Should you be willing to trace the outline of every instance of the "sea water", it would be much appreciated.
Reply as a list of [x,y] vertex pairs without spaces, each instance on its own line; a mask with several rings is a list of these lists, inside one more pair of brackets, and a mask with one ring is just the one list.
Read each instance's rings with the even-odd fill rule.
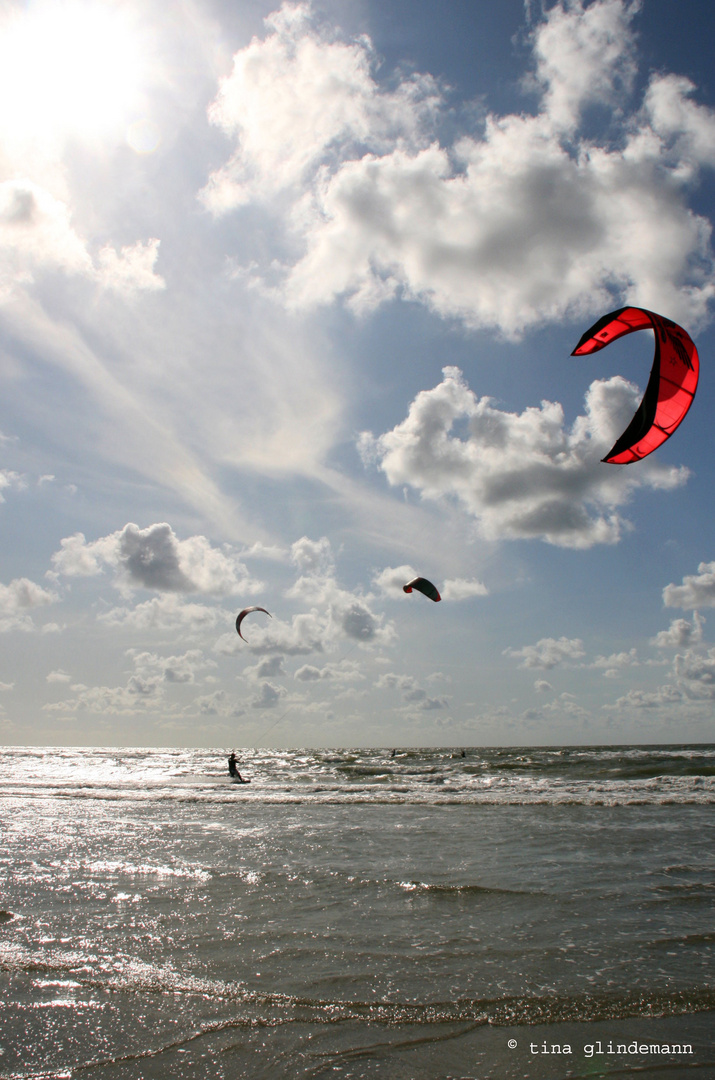
[[202,1080],[212,1078],[386,1078],[390,1080],[552,1080],[606,1076],[715,1077],[713,956],[715,746],[660,747],[244,751],[238,766],[251,785],[231,782],[222,749],[0,749],[0,1076]]

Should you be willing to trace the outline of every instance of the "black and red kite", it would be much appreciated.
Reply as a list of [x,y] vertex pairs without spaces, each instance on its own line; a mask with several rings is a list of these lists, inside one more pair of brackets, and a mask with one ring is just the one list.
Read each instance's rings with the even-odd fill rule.
[[415,589],[435,602],[439,602],[441,599],[439,592],[432,582],[422,577],[416,577],[402,587],[405,593],[410,593]]
[[617,339],[637,330],[650,328],[654,331],[655,343],[654,362],[644,396],[630,424],[603,460],[608,463],[623,464],[640,460],[655,450],[670,437],[683,420],[693,401],[699,377],[699,357],[695,344],[683,328],[664,316],[636,307],[625,307],[605,315],[584,333],[572,355],[588,355],[598,351]]

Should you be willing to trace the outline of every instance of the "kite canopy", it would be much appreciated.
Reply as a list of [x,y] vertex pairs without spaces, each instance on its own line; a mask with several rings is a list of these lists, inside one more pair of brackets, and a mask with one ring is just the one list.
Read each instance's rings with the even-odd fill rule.
[[422,577],[416,577],[402,587],[405,593],[410,593],[415,589],[434,601],[437,602],[441,600],[440,594],[432,582]]
[[256,611],[259,611],[264,613],[271,617],[270,613],[264,608],[257,606],[251,606],[241,611],[237,617],[236,622],[236,629],[239,635],[244,641],[246,640],[241,633],[241,625],[244,618],[249,614]]
[[695,344],[684,329],[669,319],[648,310],[634,307],[625,307],[603,316],[583,335],[572,355],[588,355],[598,351],[613,341],[637,330],[650,328],[654,331],[655,345],[654,362],[644,396],[630,424],[602,461],[621,464],[637,461],[651,453],[670,437],[683,420],[692,403],[697,387],[699,372],[699,357]]

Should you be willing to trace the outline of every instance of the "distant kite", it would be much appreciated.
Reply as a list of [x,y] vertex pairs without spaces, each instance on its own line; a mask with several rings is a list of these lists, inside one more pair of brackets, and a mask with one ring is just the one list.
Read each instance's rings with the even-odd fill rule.
[[402,587],[405,593],[410,593],[415,589],[434,601],[439,602],[441,598],[439,593],[435,586],[428,580],[422,577],[416,577]]
[[572,355],[586,355],[596,352],[617,339],[640,329],[653,328],[655,341],[654,362],[644,396],[630,424],[603,460],[608,463],[623,464],[640,460],[655,450],[672,435],[684,418],[694,399],[699,377],[699,356],[695,345],[685,330],[669,319],[648,310],[634,307],[625,307],[603,316],[582,337]]
[[257,606],[253,606],[242,610],[237,617],[236,622],[236,629],[239,636],[245,641],[246,640],[241,633],[241,625],[244,618],[249,614],[256,611],[259,611],[264,613],[271,617],[270,613],[264,608]]

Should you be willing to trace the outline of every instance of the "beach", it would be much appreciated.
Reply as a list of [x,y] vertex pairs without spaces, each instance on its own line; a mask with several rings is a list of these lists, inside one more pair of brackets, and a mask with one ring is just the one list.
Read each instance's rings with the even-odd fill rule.
[[1,894],[0,951],[0,1077],[352,1078],[543,1078],[618,1075],[715,1076],[712,900],[715,877],[712,816],[715,746],[670,747],[466,748],[339,750],[238,750],[239,767],[251,785],[231,783],[223,749],[0,749]]

